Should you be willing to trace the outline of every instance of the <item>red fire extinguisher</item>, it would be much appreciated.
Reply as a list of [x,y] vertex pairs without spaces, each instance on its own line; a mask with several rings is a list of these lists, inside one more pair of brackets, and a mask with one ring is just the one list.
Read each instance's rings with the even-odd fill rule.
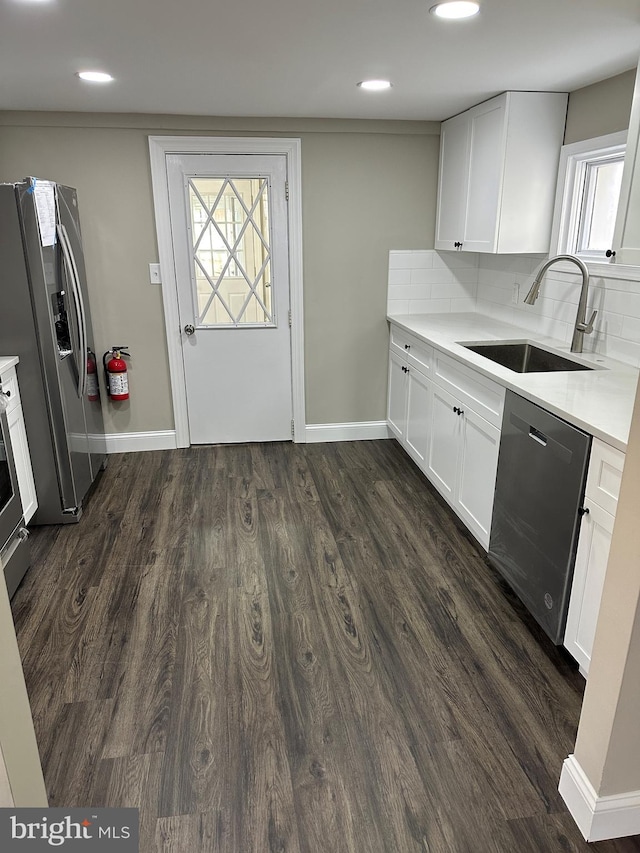
[[100,400],[100,396],[96,358],[95,353],[93,353],[91,349],[87,348],[87,384],[86,388],[88,400],[92,402]]
[[128,383],[127,366],[123,356],[131,357],[129,353],[124,351],[124,347],[114,347],[103,355],[103,363],[105,371],[105,381],[109,397],[115,401],[120,401],[129,399],[129,390]]

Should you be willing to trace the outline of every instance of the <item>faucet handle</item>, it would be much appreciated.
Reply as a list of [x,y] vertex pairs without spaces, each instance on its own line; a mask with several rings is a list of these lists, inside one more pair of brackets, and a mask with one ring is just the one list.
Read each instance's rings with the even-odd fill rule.
[[581,323],[576,325],[576,329],[584,333],[585,334],[589,334],[593,332],[593,328],[595,319],[597,315],[598,311],[594,310],[588,322],[589,323]]

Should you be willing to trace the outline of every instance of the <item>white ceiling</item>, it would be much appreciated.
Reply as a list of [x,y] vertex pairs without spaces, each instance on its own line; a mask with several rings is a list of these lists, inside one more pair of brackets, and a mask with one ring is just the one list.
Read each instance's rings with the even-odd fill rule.
[[[640,3],[636,0],[483,0],[480,16],[461,22],[442,21],[429,13],[430,0],[50,0],[0,0],[0,109],[162,113],[203,115],[369,118],[440,120],[505,89],[570,91],[636,66],[640,53]],[[84,67],[110,71],[117,80],[106,87],[81,83],[73,74]],[[377,95],[357,89],[355,83],[369,77],[390,77],[394,89]]]

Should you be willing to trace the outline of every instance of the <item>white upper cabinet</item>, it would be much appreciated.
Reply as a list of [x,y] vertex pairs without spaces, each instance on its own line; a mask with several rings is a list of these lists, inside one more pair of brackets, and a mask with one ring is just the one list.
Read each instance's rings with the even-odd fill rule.
[[507,92],[442,123],[435,245],[437,249],[492,253],[547,253],[549,245],[559,157],[563,139],[568,95],[559,93]]
[[640,64],[639,64],[636,78],[630,118],[619,204],[617,214],[613,245],[616,252],[616,263],[627,265],[640,266]]

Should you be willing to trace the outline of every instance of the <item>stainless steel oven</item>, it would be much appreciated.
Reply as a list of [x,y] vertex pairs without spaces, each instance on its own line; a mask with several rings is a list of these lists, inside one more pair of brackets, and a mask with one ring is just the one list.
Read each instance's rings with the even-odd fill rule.
[[[22,505],[18,487],[15,465],[11,445],[8,420],[0,399],[0,562],[3,567],[9,595],[13,595],[30,564],[30,553],[27,540],[28,532],[24,526]],[[0,395],[2,395],[2,387],[0,383]]]

